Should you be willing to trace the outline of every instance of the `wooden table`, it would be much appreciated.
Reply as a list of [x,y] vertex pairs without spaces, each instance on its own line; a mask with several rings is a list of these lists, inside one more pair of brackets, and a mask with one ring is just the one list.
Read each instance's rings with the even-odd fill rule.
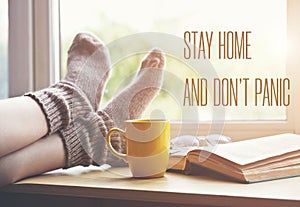
[[4,206],[70,206],[74,207],[79,206],[128,206],[132,207],[137,206],[175,207],[180,206],[247,206],[251,207],[268,206],[272,207],[279,206],[300,206],[300,177],[250,184],[244,184],[238,183],[212,176],[189,176],[177,173],[167,172],[165,177],[154,179],[132,179],[128,168],[112,168],[105,171],[101,168],[91,167],[88,168],[78,167],[70,170],[61,170],[55,171],[42,175],[26,179],[19,182],[0,189],[0,203]]

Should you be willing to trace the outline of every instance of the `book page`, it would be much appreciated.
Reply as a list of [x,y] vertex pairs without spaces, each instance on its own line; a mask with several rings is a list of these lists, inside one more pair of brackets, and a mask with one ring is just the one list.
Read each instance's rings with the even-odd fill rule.
[[300,136],[293,134],[282,134],[278,135],[242,141],[221,145],[216,146],[214,149],[210,150],[213,153],[219,156],[229,160],[240,165],[244,165],[252,163],[272,157],[295,151],[300,150]]
[[187,155],[188,153],[189,152],[193,150],[203,149],[203,147],[189,146],[191,147],[173,147],[173,148],[169,150],[169,153],[171,157],[183,157]]

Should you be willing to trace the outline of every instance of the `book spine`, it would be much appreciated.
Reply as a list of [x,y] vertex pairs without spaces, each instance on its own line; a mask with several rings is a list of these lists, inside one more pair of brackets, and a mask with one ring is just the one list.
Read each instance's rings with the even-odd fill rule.
[[183,169],[184,174],[188,175],[192,174],[192,163],[189,163],[191,162],[187,159],[186,158],[185,164],[184,171]]

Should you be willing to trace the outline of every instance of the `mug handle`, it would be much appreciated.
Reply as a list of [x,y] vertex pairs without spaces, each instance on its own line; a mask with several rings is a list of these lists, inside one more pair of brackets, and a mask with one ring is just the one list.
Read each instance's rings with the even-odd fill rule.
[[124,136],[125,132],[122,130],[118,128],[111,128],[107,134],[106,137],[107,144],[109,149],[113,155],[122,159],[126,162],[127,162],[127,155],[116,151],[113,147],[111,143],[111,134],[114,133],[118,133],[122,136]]

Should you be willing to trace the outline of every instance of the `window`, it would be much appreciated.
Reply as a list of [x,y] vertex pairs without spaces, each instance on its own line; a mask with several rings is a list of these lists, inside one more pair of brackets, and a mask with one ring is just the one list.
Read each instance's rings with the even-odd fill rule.
[[7,98],[8,96],[8,68],[7,64],[8,60],[7,55],[8,32],[8,0],[0,0],[0,32],[1,36],[0,41],[0,99]]
[[[61,26],[63,75],[65,71],[67,49],[74,35],[80,31],[90,31],[96,34],[107,44],[125,36],[143,32],[160,32],[175,35],[182,39],[187,30],[190,34],[194,31],[213,31],[215,36],[221,31],[251,31],[249,38],[251,42],[251,60],[225,60],[217,58],[217,43],[212,43],[212,52],[210,61],[220,79],[224,78],[233,79],[239,78],[262,79],[270,77],[285,78],[285,50],[286,28],[286,0],[274,1],[270,0],[264,1],[247,1],[242,4],[238,0],[222,1],[197,1],[193,0],[181,1],[153,1],[145,7],[136,0],[122,1],[101,1],[63,0],[61,4]],[[169,91],[161,91],[160,95],[156,98],[146,112],[146,116],[156,109],[163,111],[166,117],[172,120],[180,120],[184,111],[192,121],[212,121],[213,104],[211,100],[207,106],[197,107],[183,106],[184,93],[179,100],[170,96]],[[249,94],[247,107],[242,104],[224,107],[225,113],[223,119],[232,121],[251,120],[286,120],[286,107],[255,105],[255,97]],[[122,88],[117,83],[133,72],[138,66],[141,55],[134,54],[114,64],[114,72],[108,84],[104,99],[102,104],[109,100],[116,90]],[[180,59],[167,56],[167,71],[177,77],[181,78],[183,88],[186,77],[197,78],[197,74]],[[166,79],[163,88],[175,88],[179,91],[183,90],[173,81]],[[254,86],[253,81],[248,82],[249,93],[253,94]],[[244,95],[239,95],[239,103],[245,99]],[[195,111],[200,115],[193,118]],[[258,101],[263,101],[260,96]],[[80,9],[80,15],[77,14]]]
[[[146,7],[140,1],[130,0],[126,1],[78,0],[66,0],[60,1],[60,11],[55,5],[58,1],[49,0],[33,1],[22,1],[10,0],[10,10],[16,7],[24,8],[25,2],[30,9],[26,10],[28,18],[28,27],[23,23],[31,35],[26,41],[31,47],[26,54],[32,54],[24,58],[31,61],[24,65],[22,61],[13,61],[20,64],[17,68],[10,65],[9,73],[22,74],[22,79],[28,80],[29,89],[37,89],[48,85],[59,78],[59,74],[55,73],[59,67],[56,62],[61,58],[61,76],[65,76],[66,68],[67,50],[77,32],[88,31],[95,33],[108,45],[128,35],[132,35],[144,32],[161,32],[165,34],[170,34],[182,40],[185,31],[214,31],[214,35],[221,31],[251,31],[250,37],[251,45],[250,55],[253,59],[249,61],[239,60],[218,60],[217,55],[212,53],[209,61],[219,78],[253,77],[266,78],[289,77],[291,81],[291,104],[287,107],[250,107],[236,106],[226,107],[224,114],[210,106],[202,107],[183,107],[183,100],[179,100],[170,95],[170,91],[162,91],[147,110],[145,116],[158,109],[164,112],[166,117],[174,121],[172,126],[174,131],[189,134],[197,129],[200,135],[213,132],[220,133],[239,139],[285,132],[299,132],[300,120],[296,115],[300,113],[298,109],[300,89],[296,87],[300,74],[297,68],[300,64],[297,56],[299,48],[298,13],[300,6],[298,1],[288,0],[244,1],[242,5],[239,1],[234,0],[224,1],[220,0],[206,1],[189,0],[176,2],[172,1],[153,1]],[[121,82],[137,69],[140,58],[145,54],[133,54],[114,62],[114,71],[107,86],[102,102],[103,106],[123,85],[115,84]],[[189,62],[167,54],[167,71],[172,75],[176,70],[176,77],[180,77],[182,82],[187,78],[198,77]],[[196,110],[197,118],[188,123],[177,124],[176,120],[181,120],[183,115],[189,114],[193,118]],[[214,113],[220,113],[223,118],[220,123],[215,120]],[[179,86],[172,86],[172,81],[164,80],[164,86],[174,88]],[[24,72],[16,72],[13,68],[21,69],[21,65],[29,69]],[[53,47],[53,43],[60,44],[61,56],[57,57],[60,48]],[[21,19],[25,19],[17,9],[14,14]],[[52,15],[59,12],[60,20]],[[151,47],[150,41],[142,43]],[[13,53],[14,55],[23,50],[18,49]],[[60,33],[60,38],[52,33]],[[16,33],[10,33],[10,37],[16,35]],[[25,35],[18,35],[22,38],[26,39]],[[253,98],[248,102],[253,104]],[[183,98],[183,92],[179,95]],[[287,45],[288,50],[284,51]],[[25,90],[23,86],[19,88]]]
[[59,46],[59,40],[58,1],[46,0],[33,1],[31,0],[25,0],[21,1],[17,0],[9,0],[9,82],[9,97],[19,96],[24,94],[25,92],[37,90],[47,87],[51,84],[59,80],[59,73],[57,72],[59,69]]

